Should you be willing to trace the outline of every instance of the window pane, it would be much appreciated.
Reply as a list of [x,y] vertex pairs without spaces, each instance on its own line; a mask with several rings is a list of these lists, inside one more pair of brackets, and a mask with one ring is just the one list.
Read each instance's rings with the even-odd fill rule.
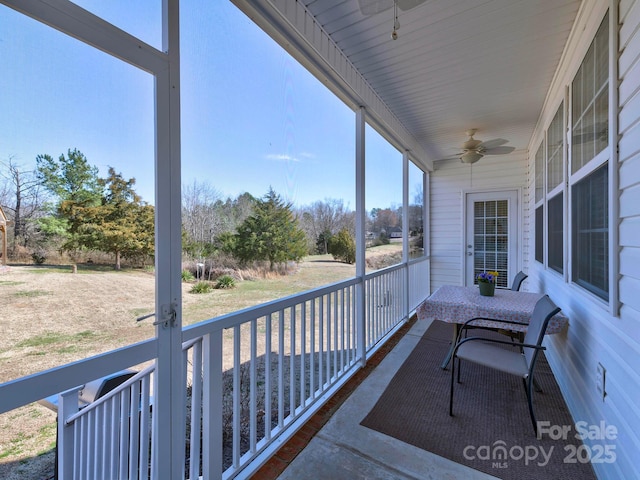
[[609,293],[609,280],[608,269],[609,265],[608,238],[609,233],[608,224],[608,170],[606,164],[572,187],[572,219],[573,223],[572,254],[572,269],[573,281],[604,299],[608,301]]
[[366,168],[365,178],[366,192],[365,197],[366,209],[368,213],[366,258],[368,271],[377,270],[399,263],[402,259],[402,154],[367,123],[365,135]]
[[536,153],[535,158],[535,201],[536,203],[543,199],[544,191],[544,153],[543,144],[541,144]]
[[474,203],[474,272],[475,276],[484,271],[495,271],[499,273],[497,285],[501,287],[507,287],[508,259],[508,202],[504,200],[491,200]]
[[423,188],[423,171],[410,161],[409,166],[409,212],[408,216],[409,224],[409,245],[410,249],[409,258],[417,258],[425,255],[424,244],[423,204],[424,195]]
[[563,272],[563,193],[561,192],[550,200],[549,199],[548,206],[548,266],[553,269],[561,273]]
[[608,145],[608,16],[606,14],[592,43],[572,84],[572,148],[571,171],[575,173],[586,164]]
[[563,179],[563,154],[564,146],[563,123],[563,103],[561,103],[553,120],[548,130],[547,137],[547,188],[547,192],[549,192],[559,185]]
[[543,264],[544,259],[543,254],[543,241],[544,237],[543,226],[543,206],[539,206],[535,211],[535,260]]
[[[0,78],[0,126],[3,147],[20,174],[21,184],[13,182],[10,209],[20,211],[19,234],[10,240],[8,256],[10,261],[22,265],[12,268],[11,279],[15,285],[2,290],[2,332],[0,351],[6,352],[0,375],[0,383],[154,337],[152,321],[136,323],[136,317],[153,311],[155,303],[154,277],[140,267],[153,268],[154,226],[154,78],[148,73],[4,6],[0,6],[2,74]],[[36,157],[52,159],[43,163],[48,173],[41,188],[35,180]],[[0,160],[0,184],[6,171],[4,162]],[[31,265],[33,259],[57,266]],[[120,256],[120,271],[112,270]],[[104,188],[99,186],[98,178],[105,181]],[[75,264],[77,274],[72,274],[71,264]]]

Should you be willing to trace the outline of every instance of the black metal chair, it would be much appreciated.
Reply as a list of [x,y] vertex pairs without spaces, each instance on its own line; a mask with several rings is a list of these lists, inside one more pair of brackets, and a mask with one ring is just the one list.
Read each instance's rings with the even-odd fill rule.
[[[542,344],[548,323],[553,316],[560,310],[546,294],[536,304],[523,342],[517,342],[476,336],[463,338],[463,334],[468,327],[481,330],[485,327],[469,325],[475,320],[480,320],[485,318],[475,318],[468,321],[461,328],[451,357],[451,382],[450,391],[449,414],[453,416],[454,379],[456,367],[456,359],[458,364],[458,374],[457,381],[460,382],[460,359],[465,360],[521,377],[526,391],[530,416],[537,437],[537,426],[533,406],[534,369],[538,353],[546,348]],[[523,324],[520,322],[500,320],[506,324]],[[502,345],[506,345],[512,348],[506,348]]]
[[519,291],[521,286],[521,285],[526,278],[529,276],[522,271],[519,271],[514,278],[511,288],[512,291]]

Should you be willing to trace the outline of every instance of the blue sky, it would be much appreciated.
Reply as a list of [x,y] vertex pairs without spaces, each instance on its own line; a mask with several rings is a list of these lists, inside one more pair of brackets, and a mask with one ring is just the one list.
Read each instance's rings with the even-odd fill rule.
[[[354,113],[341,102],[228,1],[183,0],[181,12],[181,85],[182,183],[207,182],[224,198],[246,192],[262,197],[270,187],[297,206],[328,198],[342,199],[351,208],[355,208]],[[11,159],[24,167],[33,166],[37,155],[46,153],[56,157],[76,147],[105,175],[110,165],[127,178],[136,177],[136,191],[153,204],[153,164],[154,146],[153,115],[153,79],[150,75],[0,5],[0,133],[0,161]],[[401,205],[401,154],[368,128],[367,141],[367,209]],[[77,3],[160,49],[160,1],[81,1]],[[409,189],[412,196],[418,176],[413,174]]]

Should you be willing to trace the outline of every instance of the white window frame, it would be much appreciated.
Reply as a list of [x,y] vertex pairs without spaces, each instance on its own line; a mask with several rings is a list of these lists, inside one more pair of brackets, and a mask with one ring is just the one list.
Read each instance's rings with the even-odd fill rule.
[[[572,173],[572,137],[573,117],[572,92],[573,82],[580,66],[584,63],[587,52],[586,49],[573,75],[569,80],[567,88],[566,123],[567,129],[566,196],[566,208],[565,213],[567,221],[565,225],[566,233],[566,244],[565,275],[566,281],[600,305],[608,309],[612,315],[617,315],[619,307],[617,283],[617,274],[619,267],[617,250],[618,238],[616,225],[618,216],[617,187],[617,83],[617,35],[618,29],[616,8],[610,8],[602,12],[594,28],[589,45],[594,41],[601,24],[608,13],[608,117],[608,145],[574,173]],[[608,280],[608,299],[604,299],[574,281],[573,266],[574,253],[572,204],[573,187],[606,164],[608,169]]]

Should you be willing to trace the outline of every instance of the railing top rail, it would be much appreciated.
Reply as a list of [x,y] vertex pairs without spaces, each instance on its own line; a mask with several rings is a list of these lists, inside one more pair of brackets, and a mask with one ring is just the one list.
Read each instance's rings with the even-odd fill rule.
[[407,265],[404,263],[401,263],[394,265],[377,270],[366,274],[365,277],[366,280],[384,275],[404,268]]
[[130,367],[156,358],[157,352],[157,339],[148,340],[95,356],[7,382],[0,386],[0,414],[44,398],[70,389],[119,370],[123,370]]
[[236,326],[251,320],[263,317],[268,315],[319,297],[360,283],[359,279],[355,278],[342,281],[279,299],[256,306],[251,307],[197,323],[198,324],[188,326],[183,329],[183,342],[211,333],[212,331],[224,329]]
[[419,257],[411,259],[408,260],[408,265],[411,266],[415,264],[416,264],[428,261],[430,260],[430,257],[428,256],[423,256]]

